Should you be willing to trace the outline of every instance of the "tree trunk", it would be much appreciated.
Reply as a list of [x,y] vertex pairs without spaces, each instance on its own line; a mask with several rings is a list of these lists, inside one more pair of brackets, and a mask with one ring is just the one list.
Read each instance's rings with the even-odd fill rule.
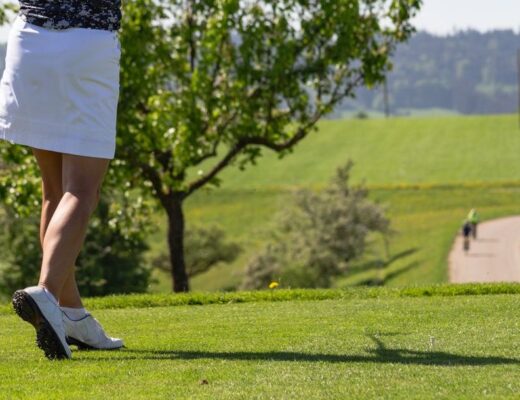
[[167,208],[168,222],[168,242],[170,254],[171,270],[174,292],[189,292],[189,282],[186,270],[184,256],[184,216],[182,207],[183,205],[183,193],[175,193],[170,200],[168,210]]

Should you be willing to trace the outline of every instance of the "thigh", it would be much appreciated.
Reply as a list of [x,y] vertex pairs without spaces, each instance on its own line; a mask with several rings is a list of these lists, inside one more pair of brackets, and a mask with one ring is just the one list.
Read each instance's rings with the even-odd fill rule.
[[39,167],[42,179],[42,188],[44,197],[49,199],[54,198],[59,199],[63,193],[62,188],[62,153],[45,150],[41,149],[31,148]]
[[90,194],[99,192],[103,179],[110,163],[110,159],[93,157],[89,157],[69,154],[63,154],[62,173],[62,183],[64,192]]

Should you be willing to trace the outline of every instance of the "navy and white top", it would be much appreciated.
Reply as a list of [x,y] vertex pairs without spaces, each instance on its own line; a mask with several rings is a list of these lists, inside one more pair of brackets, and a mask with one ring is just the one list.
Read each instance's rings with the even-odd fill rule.
[[76,27],[116,31],[120,28],[121,14],[121,0],[88,0],[84,1],[78,0],[19,0],[20,7],[19,16],[28,23],[51,29],[64,29]]

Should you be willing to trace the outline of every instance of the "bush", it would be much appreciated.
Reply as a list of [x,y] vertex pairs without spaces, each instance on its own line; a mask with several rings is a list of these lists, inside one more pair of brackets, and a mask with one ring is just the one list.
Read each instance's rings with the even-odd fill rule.
[[369,118],[368,114],[365,111],[361,110],[357,112],[354,117],[357,119],[363,119],[361,120],[367,119]]
[[247,266],[242,288],[246,289],[265,288],[270,281],[279,280],[287,287],[330,287],[334,278],[343,274],[352,261],[360,257],[366,249],[368,233],[378,232],[386,236],[390,231],[390,223],[381,207],[368,200],[368,192],[363,186],[349,187],[350,173],[353,163],[349,161],[345,166],[338,169],[335,179],[322,193],[315,193],[308,190],[297,191],[294,196],[293,206],[282,212],[278,218],[278,229],[272,234],[273,240],[261,253],[255,256]]
[[[216,226],[208,227],[196,227],[186,229],[185,236],[185,261],[187,274],[191,278],[208,270],[220,262],[230,263],[234,261],[242,251],[241,247],[235,243],[226,241],[225,232],[220,228]],[[152,265],[157,268],[166,272],[171,272],[171,265],[168,253],[162,253],[152,261]]]
[[[150,282],[150,270],[144,266],[143,254],[147,247],[145,241],[144,216],[142,216],[142,204],[134,199],[120,200],[116,203],[108,195],[103,195],[91,220],[83,248],[76,262],[78,287],[83,296],[95,296],[120,293],[145,292]],[[10,207],[4,205],[4,212],[2,218],[2,250],[4,266],[0,274],[0,290],[8,295],[17,289],[37,283],[41,264],[41,247],[39,237],[39,218],[35,214],[26,216],[17,215]]]
[[77,281],[82,295],[91,297],[111,294],[134,293],[141,293],[146,291],[150,283],[151,269],[145,265],[144,254],[149,248],[145,240],[147,234],[149,230],[146,206],[137,198],[121,196],[111,198],[107,197],[99,203],[88,230],[84,246],[77,260]]

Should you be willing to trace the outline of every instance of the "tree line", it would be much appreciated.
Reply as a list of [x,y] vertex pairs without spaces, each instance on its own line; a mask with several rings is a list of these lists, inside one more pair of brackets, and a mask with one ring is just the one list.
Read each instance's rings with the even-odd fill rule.
[[[406,114],[407,110],[439,108],[453,111],[464,114],[481,114],[514,113],[517,109],[517,52],[520,47],[520,34],[510,30],[499,30],[483,33],[472,30],[458,32],[448,36],[437,36],[424,32],[418,32],[407,42],[399,45],[393,58],[393,69],[387,76],[390,111],[395,114]],[[373,89],[361,88],[357,91],[357,99],[345,102],[337,109],[337,113],[355,110],[384,110],[383,90],[381,86]]]

